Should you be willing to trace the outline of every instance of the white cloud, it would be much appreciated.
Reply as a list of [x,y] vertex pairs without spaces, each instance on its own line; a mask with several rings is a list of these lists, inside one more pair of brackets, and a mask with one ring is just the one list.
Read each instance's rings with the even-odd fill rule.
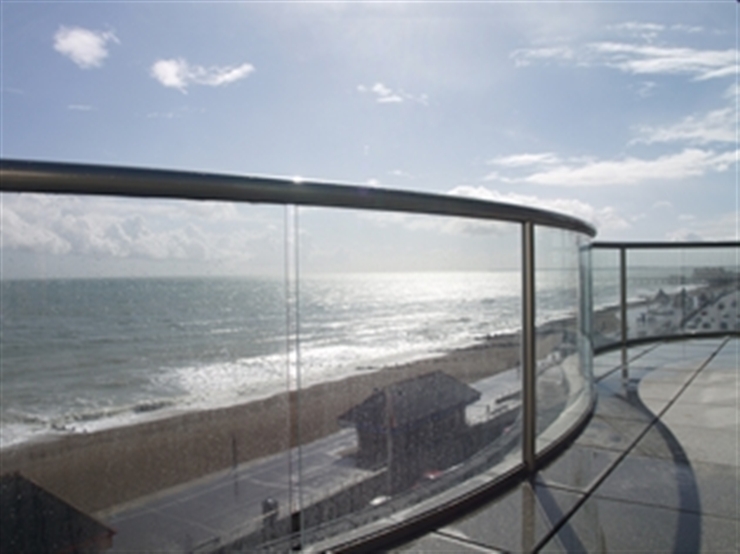
[[185,92],[188,86],[193,84],[211,86],[221,86],[229,84],[244,78],[250,74],[256,69],[251,64],[245,63],[238,66],[226,66],[222,67],[214,66],[206,68],[202,66],[192,65],[182,58],[176,59],[162,59],[155,62],[151,67],[150,74],[164,86],[174,88]]
[[698,219],[687,221],[687,226],[681,227],[670,231],[666,233],[665,238],[671,241],[719,241],[728,240],[737,241],[740,237],[740,220],[737,212],[728,212],[708,220]]
[[0,234],[3,249],[28,251],[43,255],[64,255],[93,256],[97,258],[200,261],[205,260],[249,260],[252,255],[250,251],[259,247],[268,231],[246,231],[250,227],[265,227],[239,215],[233,204],[214,202],[192,202],[182,203],[153,201],[144,203],[133,200],[90,198],[33,194],[16,195],[5,194],[1,203],[2,224]]
[[480,220],[456,217],[432,217],[424,215],[387,212],[367,212],[359,215],[362,219],[369,221],[382,228],[393,226],[400,226],[411,231],[434,232],[444,235],[458,236],[463,235],[498,235],[512,230],[512,223]]
[[514,50],[510,55],[517,67],[523,67],[528,66],[535,62],[543,60],[573,60],[577,57],[574,49],[568,46],[554,46],[550,47],[523,49]]
[[487,163],[492,165],[496,165],[506,167],[523,167],[533,165],[544,165],[558,163],[560,160],[556,155],[550,152],[545,153],[528,154],[521,154],[499,157],[491,159]]
[[[515,50],[510,55],[517,67],[528,66],[536,62],[556,61],[584,67],[605,66],[633,75],[687,75],[697,81],[734,76],[737,70],[736,60],[737,54],[735,49],[720,50],[700,49],[649,44],[611,41],[602,41],[573,46],[567,45],[560,45],[549,47],[527,48]],[[633,23],[616,26],[639,36],[650,43],[663,28],[659,25]]]
[[697,149],[686,149],[679,153],[667,155],[652,159],[644,159],[629,157],[618,160],[593,160],[578,164],[563,164],[531,174],[518,180],[534,184],[565,186],[574,186],[634,185],[653,180],[677,180],[704,175],[711,172],[724,172],[736,163],[736,151],[719,153]]
[[618,34],[623,36],[625,35],[640,38],[648,42],[654,41],[658,36],[667,32],[694,34],[705,31],[702,26],[691,26],[683,24],[676,24],[669,26],[654,23],[631,21],[608,26],[606,30],[614,31]]
[[146,115],[146,118],[151,119],[174,119],[180,116],[174,112],[151,112]]
[[483,178],[484,181],[498,181],[506,183],[510,183],[514,180],[505,176],[501,175],[501,173],[497,171],[487,173]]
[[630,36],[638,37],[648,42],[652,42],[665,30],[665,26],[661,24],[636,22],[626,22],[607,27],[609,30],[613,30],[620,34],[626,34]]
[[665,200],[661,200],[654,203],[652,207],[655,209],[673,208],[673,204],[669,201]]
[[643,98],[647,98],[653,95],[654,90],[657,88],[657,84],[653,81],[644,81],[634,86],[630,87],[636,91],[637,95]]
[[414,175],[410,173],[400,169],[395,169],[389,172],[389,174],[390,174],[397,177],[401,177],[410,179],[414,179]]
[[407,93],[401,89],[397,90],[393,90],[382,83],[378,82],[370,87],[361,84],[357,86],[357,90],[361,93],[369,93],[375,96],[376,102],[381,103],[402,103],[406,101],[410,101],[424,105],[428,105],[428,94],[414,95]]
[[675,242],[700,242],[704,240],[702,236],[694,231],[686,228],[681,228],[666,233],[665,237],[668,241]]
[[403,98],[401,96],[397,95],[393,94],[395,95],[384,96],[378,97],[377,100],[378,103],[399,103],[403,102]]
[[611,42],[600,42],[587,45],[590,55],[589,62],[615,68],[627,73],[642,75],[647,74],[683,74],[693,76],[696,81],[735,75],[737,51],[733,50],[700,50],[689,48],[639,45]]
[[188,86],[186,82],[187,76],[187,63],[182,60],[159,60],[151,67],[151,75],[158,80],[162,84],[167,87],[171,87],[183,90]]
[[87,105],[75,104],[71,104],[67,106],[67,109],[71,111],[92,111],[96,109],[91,106]]
[[612,25],[607,28],[610,29],[620,31],[626,31],[631,34],[639,34],[647,32],[654,33],[662,32],[665,28],[665,26],[661,24],[638,22],[633,21],[631,22],[626,22]]
[[704,31],[704,28],[700,26],[691,26],[683,24],[675,24],[670,27],[670,30],[675,31],[683,32],[691,34],[699,33]]
[[382,103],[390,103],[403,102],[403,98],[381,83],[377,83],[369,90],[376,95],[377,102]]
[[113,32],[108,31],[104,32],[90,30],[79,27],[69,27],[61,26],[54,36],[54,49],[70,59],[82,69],[88,69],[101,66],[108,54],[107,45],[110,42],[120,43]]
[[551,199],[540,198],[536,196],[513,193],[503,193],[483,187],[459,186],[449,192],[454,195],[519,205],[527,207],[534,207],[566,214],[590,222],[601,230],[621,230],[629,228],[630,224],[611,207],[597,208],[580,200],[559,198]]
[[736,100],[739,95],[740,97],[740,86],[738,83],[734,83],[730,85],[723,95],[723,97],[727,99]]
[[59,254],[68,253],[71,249],[70,243],[48,229],[30,223],[11,209],[7,209],[4,205],[0,208],[2,214],[3,224],[0,229],[0,236],[4,248],[33,251],[38,253]]
[[703,145],[713,143],[721,143],[734,144],[736,140],[736,111],[734,107],[715,110],[701,116],[688,116],[677,124],[665,127],[657,127],[643,126],[638,129],[639,137],[632,140],[630,144],[641,143],[645,144],[674,142],[678,141]]

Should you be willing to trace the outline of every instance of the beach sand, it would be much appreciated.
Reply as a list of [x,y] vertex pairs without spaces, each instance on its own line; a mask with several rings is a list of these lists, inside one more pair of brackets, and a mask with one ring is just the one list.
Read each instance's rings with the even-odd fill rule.
[[[439,357],[392,366],[375,371],[360,371],[342,380],[318,384],[304,389],[297,403],[295,393],[278,395],[236,406],[184,414],[134,425],[84,434],[74,434],[0,450],[0,465],[3,474],[17,470],[61,498],[87,513],[95,513],[245,462],[280,452],[298,444],[297,428],[299,420],[301,443],[307,443],[338,431],[337,417],[372,394],[374,390],[398,381],[434,371],[442,371],[468,384],[519,365],[520,341],[518,335],[501,335],[484,339],[477,345],[453,351]],[[548,323],[547,332],[538,332],[538,355],[542,357],[561,341],[568,322]]]

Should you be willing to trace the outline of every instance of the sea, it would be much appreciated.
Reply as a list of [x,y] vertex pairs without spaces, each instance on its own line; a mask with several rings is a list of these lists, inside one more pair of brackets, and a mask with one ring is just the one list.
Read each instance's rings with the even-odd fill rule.
[[[303,276],[298,284],[278,277],[141,278],[4,280],[0,284],[0,448],[44,437],[93,431],[186,412],[236,404],[285,391],[413,360],[437,356],[521,328],[521,277],[519,271],[490,272],[380,273]],[[544,278],[538,288],[538,321],[570,316],[577,304],[576,283]],[[600,299],[617,294],[610,284]]]

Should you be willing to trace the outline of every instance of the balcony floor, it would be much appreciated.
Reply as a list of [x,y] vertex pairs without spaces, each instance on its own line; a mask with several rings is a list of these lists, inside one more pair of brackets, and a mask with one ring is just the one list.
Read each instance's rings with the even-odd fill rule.
[[679,552],[740,553],[740,339],[732,338],[649,344],[628,350],[628,378],[623,379],[620,350],[594,358],[598,397],[595,413],[583,432],[565,453],[537,474],[531,482],[525,482],[486,506],[395,551],[404,552]]

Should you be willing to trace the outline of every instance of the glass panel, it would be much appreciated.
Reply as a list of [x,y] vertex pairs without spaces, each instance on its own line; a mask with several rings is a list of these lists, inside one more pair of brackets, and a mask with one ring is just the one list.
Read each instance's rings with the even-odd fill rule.
[[675,249],[629,249],[627,257],[628,279],[628,338],[719,332],[738,329],[738,320],[733,309],[738,304],[737,291],[737,265],[738,247],[682,248],[678,244]]
[[594,349],[621,342],[620,311],[620,283],[619,250],[612,248],[603,248],[593,247],[592,254],[593,310],[592,324]]
[[[14,503],[2,518],[16,518],[13,551],[48,551],[52,535],[30,535],[22,523],[43,516],[45,528],[86,540],[95,538],[119,551],[193,551],[253,532],[269,535],[280,531],[269,523],[285,510],[294,489],[290,478],[287,379],[289,366],[283,209],[207,202],[179,202],[83,197],[3,194],[2,199],[2,310],[0,315],[1,445],[3,507],[9,496]],[[61,548],[73,551],[75,542]]]
[[579,310],[589,306],[587,273],[580,270],[582,240],[576,233],[536,226],[535,233],[535,280],[537,385],[537,453],[541,451],[561,437],[581,414],[588,405],[590,385],[590,355],[586,328],[588,324],[581,316]]
[[[580,370],[587,386],[590,387],[594,377],[593,368],[593,351],[594,347],[592,337],[593,322],[592,318],[594,313],[593,306],[593,275],[592,252],[589,241],[586,237],[578,235],[576,239],[579,247],[579,308],[578,316],[579,320],[578,333],[578,349]],[[589,396],[593,391],[589,390]]]
[[520,377],[517,367],[520,357],[521,292],[519,225],[450,218],[317,209],[300,211],[300,365],[302,388],[300,411],[302,453],[300,486],[304,545],[352,527],[363,525],[397,510],[434,502],[434,495],[492,467],[506,455],[521,450]]

